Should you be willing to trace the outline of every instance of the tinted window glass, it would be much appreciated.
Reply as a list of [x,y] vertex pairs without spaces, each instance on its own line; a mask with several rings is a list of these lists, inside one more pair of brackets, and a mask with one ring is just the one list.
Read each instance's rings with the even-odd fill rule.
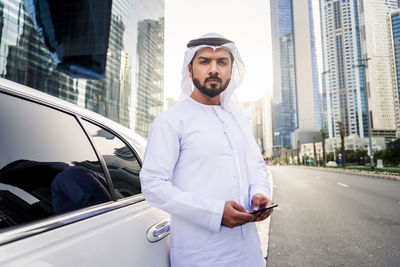
[[108,131],[89,122],[84,121],[84,126],[93,138],[97,148],[103,156],[110,173],[111,178],[114,186],[123,196],[130,196],[141,193],[140,181],[139,179],[140,165],[133,151],[120,139]]
[[100,172],[101,168],[95,153],[82,129],[75,118],[70,115],[45,106],[0,93],[0,228],[14,225],[85,207],[111,200],[104,177]]

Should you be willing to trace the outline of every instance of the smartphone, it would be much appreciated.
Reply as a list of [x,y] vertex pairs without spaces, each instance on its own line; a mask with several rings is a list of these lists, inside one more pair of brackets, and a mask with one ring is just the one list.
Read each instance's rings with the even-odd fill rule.
[[274,208],[278,206],[279,205],[276,204],[262,208],[259,209],[255,211],[249,213],[252,214],[254,215],[264,211],[267,210]]

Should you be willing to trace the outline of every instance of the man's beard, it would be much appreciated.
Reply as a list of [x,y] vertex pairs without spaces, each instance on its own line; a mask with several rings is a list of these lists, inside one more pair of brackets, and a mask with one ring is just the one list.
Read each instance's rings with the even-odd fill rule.
[[201,85],[199,80],[195,78],[193,78],[193,83],[196,88],[203,94],[212,98],[218,95],[224,91],[228,86],[230,81],[230,79],[227,80],[225,84],[220,84],[222,85],[218,88],[217,89],[217,84],[212,84],[210,89],[206,87],[206,83],[211,79],[216,80],[218,80],[219,83],[222,83],[222,81],[218,76],[214,75],[211,76],[205,79],[203,87],[202,85]]

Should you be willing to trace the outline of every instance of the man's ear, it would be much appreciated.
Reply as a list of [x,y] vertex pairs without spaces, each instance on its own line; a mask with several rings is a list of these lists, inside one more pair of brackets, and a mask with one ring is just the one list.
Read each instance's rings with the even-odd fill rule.
[[189,78],[192,78],[193,74],[192,76],[192,64],[189,64],[188,66],[189,74]]

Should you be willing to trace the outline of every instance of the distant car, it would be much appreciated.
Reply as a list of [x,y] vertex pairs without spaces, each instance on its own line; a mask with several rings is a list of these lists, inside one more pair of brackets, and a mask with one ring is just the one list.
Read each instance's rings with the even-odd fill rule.
[[336,162],[334,161],[330,161],[325,165],[328,166],[333,167],[337,167],[338,166]]
[[148,205],[141,193],[139,174],[145,147],[145,140],[130,130],[100,115],[46,94],[1,78],[0,81],[0,266],[119,266],[169,266],[169,214]]

